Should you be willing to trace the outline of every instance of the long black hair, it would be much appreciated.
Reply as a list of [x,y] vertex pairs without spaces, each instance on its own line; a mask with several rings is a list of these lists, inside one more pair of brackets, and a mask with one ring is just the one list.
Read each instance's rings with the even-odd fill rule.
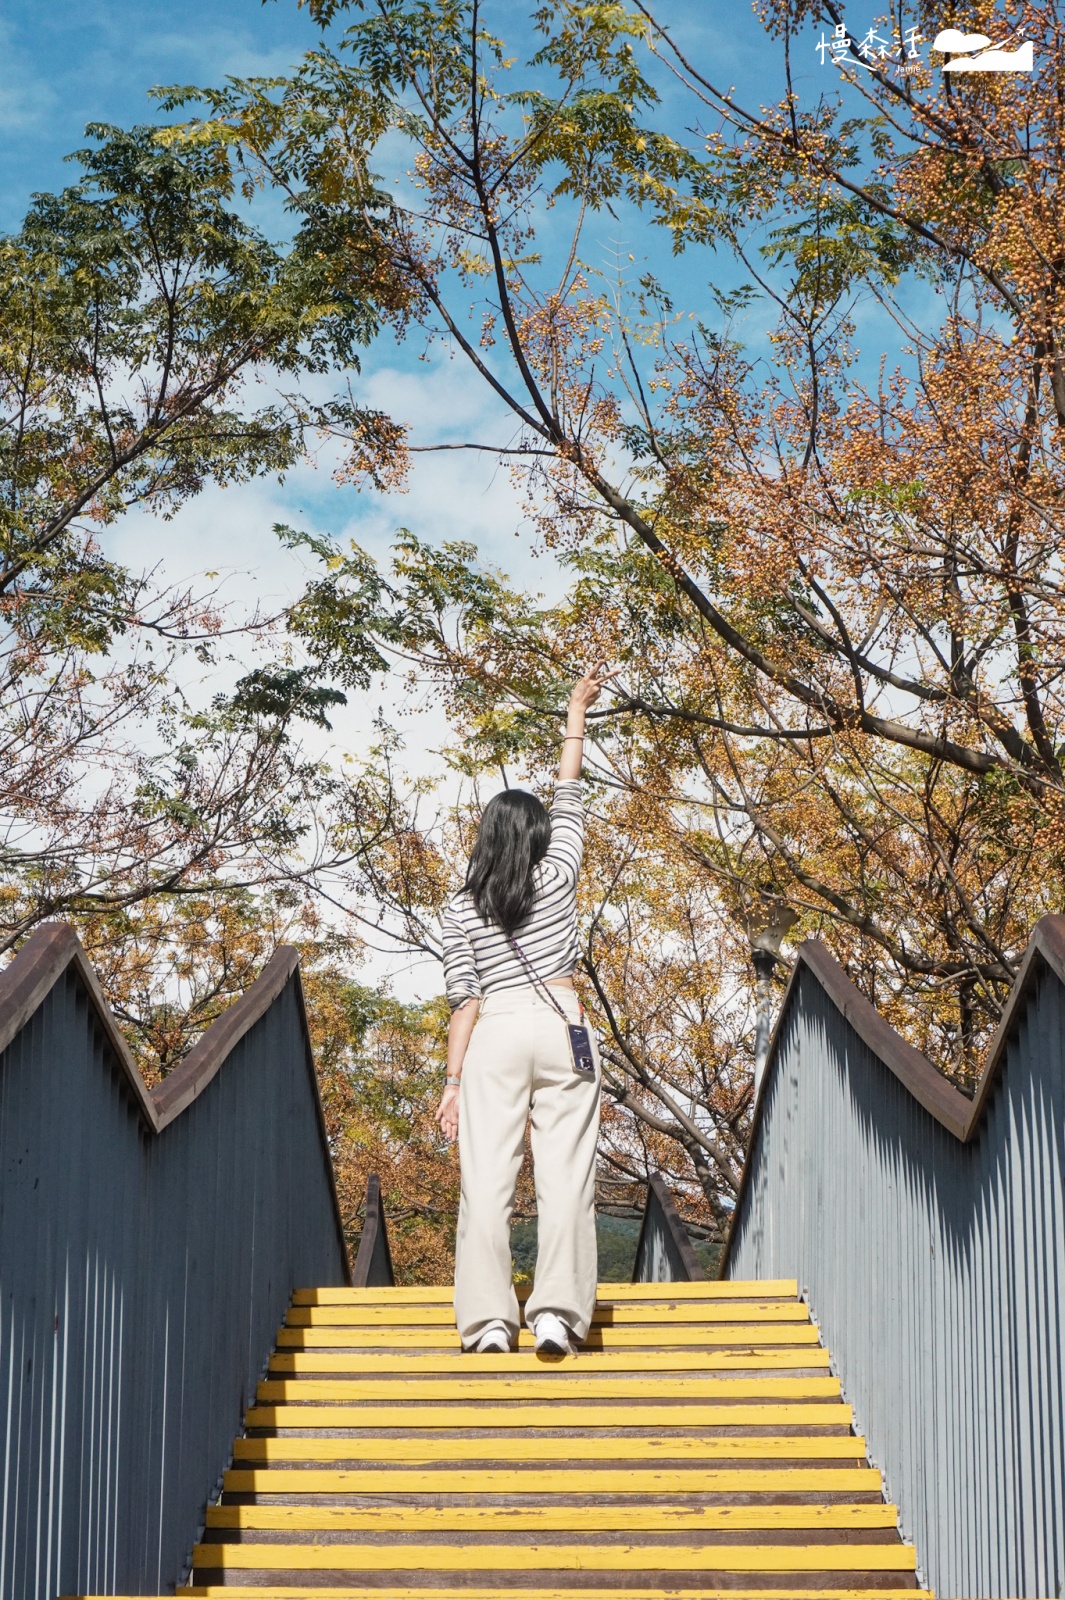
[[552,838],[549,812],[538,798],[524,790],[512,789],[494,796],[485,807],[467,869],[465,886],[481,919],[499,926],[510,935],[529,917],[534,901],[534,868],[544,858]]

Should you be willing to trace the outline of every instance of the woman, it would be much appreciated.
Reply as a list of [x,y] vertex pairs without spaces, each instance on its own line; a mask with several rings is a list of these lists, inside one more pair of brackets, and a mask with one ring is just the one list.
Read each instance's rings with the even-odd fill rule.
[[483,1353],[510,1351],[518,1333],[519,1311],[512,1279],[510,1224],[526,1126],[530,1124],[538,1216],[538,1249],[534,1288],[525,1309],[538,1352],[565,1355],[586,1336],[595,1301],[597,1261],[594,1209],[594,1178],[599,1115],[598,1070],[577,1070],[568,1027],[584,1020],[572,977],[578,956],[576,890],[584,843],[580,781],[586,713],[612,674],[600,663],[577,682],[570,697],[565,737],[550,814],[534,795],[514,789],[494,797],[485,807],[462,891],[452,900],[442,918],[446,989],[451,1008],[446,1086],[435,1117],[449,1141],[459,1135],[461,1194],[456,1244],[455,1315],[464,1348]]

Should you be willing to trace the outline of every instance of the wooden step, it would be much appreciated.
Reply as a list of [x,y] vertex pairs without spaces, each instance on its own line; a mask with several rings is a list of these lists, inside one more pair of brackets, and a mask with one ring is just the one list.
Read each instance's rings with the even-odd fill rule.
[[695,1507],[665,1501],[652,1504],[617,1503],[572,1505],[484,1506],[469,1505],[356,1507],[315,1505],[219,1505],[207,1507],[206,1526],[210,1529],[265,1531],[366,1531],[401,1535],[414,1531],[491,1533],[496,1532],[707,1531],[896,1529],[896,1508],[882,1503],[720,1505]]
[[653,1402],[587,1405],[576,1401],[556,1400],[550,1404],[515,1403],[510,1405],[469,1404],[463,1405],[409,1403],[384,1407],[352,1403],[336,1406],[314,1404],[253,1406],[244,1415],[247,1429],[470,1429],[557,1429],[561,1428],[640,1429],[679,1426],[687,1429],[713,1427],[851,1427],[853,1420],[852,1408],[839,1401],[749,1404],[728,1399],[709,1403],[658,1404]]
[[865,1459],[865,1440],[852,1435],[728,1436],[723,1438],[673,1437],[563,1437],[513,1438],[476,1433],[458,1437],[400,1438],[273,1437],[240,1439],[235,1442],[234,1463],[356,1460],[430,1465],[436,1462],[482,1460],[523,1464],[553,1461],[612,1461],[651,1464],[657,1461],[708,1460],[723,1458]]
[[[428,1588],[394,1584],[360,1587],[346,1582],[341,1588],[317,1583],[310,1586],[278,1581],[274,1573],[272,1583],[262,1585],[197,1583],[177,1586],[172,1595],[187,1600],[515,1600],[515,1588],[449,1587],[442,1585]],[[936,1600],[934,1592],[911,1585],[901,1588],[878,1582],[875,1587],[810,1587],[799,1574],[787,1588],[761,1585],[756,1589],[730,1584],[724,1589],[704,1584],[650,1588],[632,1586],[627,1580],[617,1600],[795,1600],[799,1594],[810,1600]],[[594,1582],[590,1586],[546,1587],[520,1586],[520,1600],[576,1600],[589,1591],[614,1600],[612,1589]],[[172,1600],[172,1596],[109,1596],[60,1596],[58,1600]]]
[[[669,1301],[746,1299],[761,1302],[771,1299],[798,1299],[797,1280],[710,1280],[690,1283],[644,1283],[638,1284],[600,1283],[597,1288],[597,1305],[629,1304],[647,1300]],[[414,1305],[453,1304],[454,1286],[416,1286],[309,1288],[293,1291],[293,1305],[347,1305],[351,1304]],[[531,1291],[531,1285],[517,1284],[515,1290],[518,1300],[523,1303]]]
[[[320,1380],[308,1377],[269,1378],[258,1383],[256,1397],[262,1404],[286,1404],[303,1400],[333,1403],[345,1401],[377,1400],[542,1399],[548,1393],[561,1399],[700,1399],[725,1397],[732,1385],[728,1378],[676,1378],[670,1375],[635,1379],[583,1376],[572,1367],[563,1374],[549,1372],[540,1377],[520,1378],[483,1377],[410,1380],[338,1378]],[[821,1394],[839,1394],[838,1379],[826,1378]],[[762,1386],[772,1381],[761,1357],[753,1363],[762,1374]],[[794,1393],[816,1393],[808,1376]],[[768,1392],[764,1386],[753,1392]]]
[[913,1572],[916,1566],[913,1548],[903,1544],[820,1543],[814,1546],[785,1543],[746,1545],[711,1542],[696,1545],[505,1544],[415,1545],[333,1543],[329,1544],[201,1543],[193,1549],[193,1570],[220,1570],[431,1571],[447,1572],[501,1570],[601,1571],[796,1572]]
[[[818,1344],[818,1331],[808,1322],[781,1322],[729,1323],[688,1322],[675,1326],[636,1325],[594,1327],[579,1348],[582,1353],[637,1347],[756,1345],[779,1345]],[[370,1324],[353,1327],[315,1325],[306,1329],[289,1323],[287,1330],[305,1332],[313,1336],[299,1340],[297,1347],[353,1348],[357,1350],[427,1348],[462,1349],[454,1325],[424,1328]],[[533,1351],[534,1335],[523,1327],[518,1334],[517,1349]]]
[[[374,1585],[373,1589],[318,1587],[303,1589],[292,1585],[248,1588],[235,1584],[195,1584],[174,1590],[174,1595],[189,1600],[515,1600],[515,1589],[486,1589],[435,1587],[427,1589],[390,1584],[386,1591]],[[619,1600],[706,1600],[795,1600],[796,1584],[784,1589],[774,1587],[717,1589],[703,1585],[681,1589],[636,1589],[626,1584]],[[894,1589],[887,1587],[848,1589],[803,1589],[803,1593],[819,1600],[873,1600],[923,1600],[936,1600],[931,1589]],[[518,1591],[522,1600],[588,1600],[588,1587],[580,1589],[533,1589],[524,1585]]]
[[478,1357],[459,1351],[449,1288],[299,1291],[293,1301],[215,1504],[208,1506],[190,1581],[178,1596],[256,1600],[576,1600],[589,1594],[624,1600],[932,1600],[916,1583],[916,1553],[899,1537],[896,1509],[887,1503],[819,1336],[792,1282],[714,1284],[602,1286],[588,1344],[571,1358],[537,1357],[526,1329],[510,1354]]
[[[592,1320],[592,1328],[649,1327],[658,1330],[683,1324],[759,1323],[811,1325],[808,1308],[799,1300],[720,1301],[662,1301],[597,1305]],[[450,1303],[432,1306],[331,1303],[327,1305],[293,1303],[286,1315],[286,1327],[385,1328],[396,1330],[407,1326],[423,1330],[440,1326],[455,1333],[454,1311]]]
[[876,1492],[881,1489],[880,1473],[868,1467],[832,1467],[712,1468],[695,1465],[689,1467],[540,1469],[451,1468],[319,1470],[312,1468],[229,1468],[223,1476],[225,1493],[342,1495],[415,1494],[566,1494],[585,1497],[596,1494],[650,1494]]
[[[487,1371],[581,1374],[600,1372],[641,1372],[741,1370],[752,1366],[825,1367],[826,1354],[815,1337],[768,1337],[756,1333],[752,1336],[711,1337],[704,1342],[681,1337],[649,1346],[639,1341],[595,1342],[568,1358],[547,1357],[534,1353],[532,1338],[522,1338],[517,1351],[493,1356],[461,1351],[459,1343],[409,1338],[391,1343],[376,1336],[349,1346],[315,1347],[283,1346],[276,1350],[270,1365],[280,1370],[310,1370],[367,1371],[362,1358],[388,1354],[383,1370],[395,1370],[396,1363],[408,1359],[462,1361],[456,1370],[470,1376]],[[498,1364],[489,1368],[489,1359]]]
[[[278,1348],[270,1361],[272,1372],[328,1371],[358,1371],[360,1375],[395,1373],[414,1375],[451,1373],[474,1379],[488,1375],[534,1375],[543,1379],[556,1375],[564,1379],[620,1373],[655,1375],[673,1373],[701,1374],[709,1370],[736,1370],[735,1351],[714,1351],[672,1347],[580,1353],[568,1358],[537,1355],[531,1350],[498,1354],[459,1353],[457,1349],[430,1352],[380,1350],[347,1352],[334,1350]],[[777,1366],[793,1366],[798,1359],[807,1368],[823,1368],[829,1364],[828,1354],[818,1346],[809,1345],[797,1352],[785,1352],[787,1359],[778,1361],[776,1348],[759,1351],[762,1366],[768,1371]]]

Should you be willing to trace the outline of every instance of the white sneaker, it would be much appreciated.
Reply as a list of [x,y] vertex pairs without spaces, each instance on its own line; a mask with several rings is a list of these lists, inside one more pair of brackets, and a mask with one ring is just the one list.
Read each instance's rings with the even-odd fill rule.
[[506,1325],[501,1322],[495,1322],[488,1325],[482,1332],[474,1348],[476,1353],[510,1353],[511,1349],[510,1335]]
[[549,1312],[543,1312],[536,1317],[533,1328],[535,1348],[538,1353],[562,1356],[572,1354],[571,1332],[556,1314]]

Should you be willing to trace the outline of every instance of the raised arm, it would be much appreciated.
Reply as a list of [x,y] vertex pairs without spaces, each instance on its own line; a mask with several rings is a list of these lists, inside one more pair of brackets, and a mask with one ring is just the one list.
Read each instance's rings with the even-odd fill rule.
[[574,685],[569,700],[566,727],[558,773],[558,782],[572,781],[580,777],[583,755],[583,744],[587,710],[599,697],[605,683],[618,674],[607,670],[607,662],[601,661],[584,674]]

